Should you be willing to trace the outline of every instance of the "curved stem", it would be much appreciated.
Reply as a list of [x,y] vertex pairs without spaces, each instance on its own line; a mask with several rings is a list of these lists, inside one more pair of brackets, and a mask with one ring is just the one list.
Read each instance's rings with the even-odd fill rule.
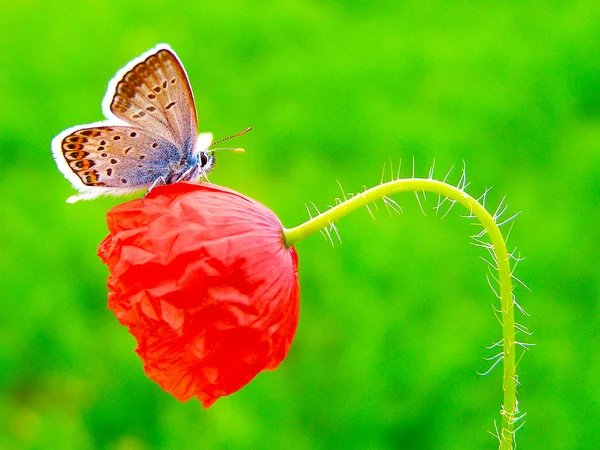
[[285,243],[288,247],[324,228],[350,213],[372,202],[399,192],[417,191],[426,191],[439,194],[459,203],[469,210],[480,222],[486,230],[494,250],[498,267],[503,335],[503,379],[504,401],[501,412],[502,416],[502,427],[499,446],[503,450],[512,449],[514,440],[514,425],[518,415],[518,409],[516,397],[515,329],[514,309],[510,263],[504,239],[493,216],[475,199],[456,187],[440,181],[429,179],[412,178],[393,181],[381,184],[354,196],[327,211],[296,227],[283,230]]

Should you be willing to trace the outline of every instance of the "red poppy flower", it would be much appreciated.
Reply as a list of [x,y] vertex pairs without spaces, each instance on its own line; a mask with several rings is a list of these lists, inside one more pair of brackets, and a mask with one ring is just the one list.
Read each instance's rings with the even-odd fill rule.
[[109,235],[99,246],[98,254],[110,270],[108,302],[120,323],[127,326],[138,343],[137,352],[143,361],[146,374],[182,402],[196,395],[207,408],[220,397],[237,391],[263,370],[276,368],[287,354],[297,326],[299,310],[299,291],[296,252],[284,244],[281,223],[275,214],[263,205],[234,191],[211,184],[187,182],[157,187],[143,200],[134,200],[115,207],[107,215]]

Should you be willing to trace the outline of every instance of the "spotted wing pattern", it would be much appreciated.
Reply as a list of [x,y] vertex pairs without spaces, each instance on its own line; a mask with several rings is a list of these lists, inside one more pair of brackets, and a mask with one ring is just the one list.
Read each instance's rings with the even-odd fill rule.
[[119,126],[100,126],[92,128],[85,128],[76,130],[62,139],[61,144],[62,153],[66,162],[71,170],[86,187],[96,187],[115,188],[129,191],[147,187],[160,177],[166,178],[173,165],[179,164],[180,157],[176,146],[170,141],[158,136],[154,136],[138,128]]
[[130,70],[126,70],[120,80],[119,73],[111,83],[115,90],[109,87],[105,104],[110,100],[109,109],[117,117],[127,123],[169,140],[176,144],[182,153],[188,154],[192,152],[197,134],[197,117],[191,88],[185,71],[177,57],[170,49],[162,48],[135,65]]
[[94,198],[104,194],[118,195],[151,187],[157,184],[192,179],[209,172],[214,162],[212,155],[197,152],[198,141],[202,151],[208,147],[212,139],[210,133],[200,135],[197,142],[197,118],[191,89],[185,70],[173,50],[167,44],[160,44],[125,66],[110,82],[102,105],[107,121],[72,127],[57,135],[52,142],[52,149],[58,168],[80,193],[70,198],[68,202]]

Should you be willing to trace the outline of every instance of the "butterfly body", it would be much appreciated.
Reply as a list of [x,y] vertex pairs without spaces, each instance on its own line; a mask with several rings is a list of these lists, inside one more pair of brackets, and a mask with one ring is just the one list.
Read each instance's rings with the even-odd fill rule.
[[52,145],[55,160],[60,170],[79,192],[77,196],[69,198],[69,202],[93,198],[105,194],[117,195],[150,188],[158,184],[167,184],[206,176],[214,165],[214,154],[209,150],[213,135],[209,133],[197,134],[197,117],[191,88],[184,69],[174,52],[168,45],[161,44],[128,64],[110,82],[102,105],[107,121],[73,127],[64,131],[54,138]]

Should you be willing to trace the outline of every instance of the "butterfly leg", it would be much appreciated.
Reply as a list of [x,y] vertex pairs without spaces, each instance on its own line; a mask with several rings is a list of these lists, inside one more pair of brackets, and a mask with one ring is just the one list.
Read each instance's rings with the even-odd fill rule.
[[162,176],[161,176],[154,180],[154,181],[148,189],[147,192],[143,195],[142,200],[142,202],[145,198],[155,187],[162,186],[167,184],[165,180]]

